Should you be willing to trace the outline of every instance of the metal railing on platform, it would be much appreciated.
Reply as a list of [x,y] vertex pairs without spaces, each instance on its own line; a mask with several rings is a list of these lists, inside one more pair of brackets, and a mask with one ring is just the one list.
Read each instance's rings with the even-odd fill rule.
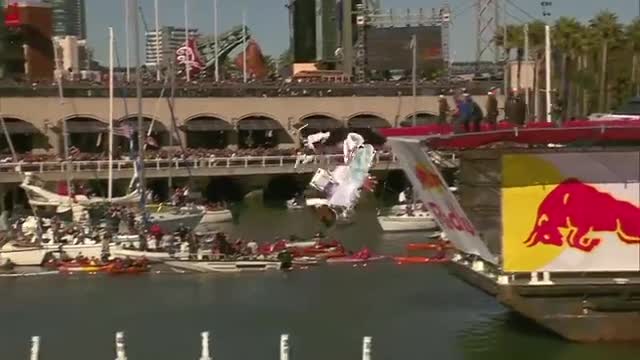
[[[293,167],[297,164],[307,164],[320,165],[335,164],[343,161],[343,155],[315,155],[308,157],[295,155],[283,156],[255,156],[233,157],[206,157],[194,159],[148,159],[144,161],[145,168],[149,170],[177,169],[228,168]],[[87,171],[96,172],[108,170],[110,163],[106,160],[96,160],[92,161],[61,161],[4,163],[0,164],[0,172],[27,172],[40,173],[65,172],[67,168],[72,172],[80,172]],[[113,170],[117,171],[134,169],[134,160],[113,160]],[[389,153],[377,153],[373,164],[384,162],[396,162],[396,157]]]
[[[115,360],[127,360],[124,332],[117,332],[115,336],[115,351],[116,355]],[[209,332],[201,332],[201,354],[199,360],[213,360],[210,344]],[[280,338],[280,360],[290,360],[290,351],[289,334],[282,334]],[[31,343],[30,360],[39,360],[40,356],[40,336],[33,336],[31,339]],[[367,336],[363,338],[362,349],[362,360],[371,360],[372,338]]]

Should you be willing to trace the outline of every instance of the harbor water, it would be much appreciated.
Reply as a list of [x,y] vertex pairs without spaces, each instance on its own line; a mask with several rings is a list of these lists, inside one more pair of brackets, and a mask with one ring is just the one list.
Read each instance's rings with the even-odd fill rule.
[[[439,265],[397,265],[390,262],[359,267],[348,265],[326,265],[299,271],[249,274],[177,274],[165,273],[126,277],[92,276],[53,276],[36,278],[0,279],[0,320],[0,360],[29,359],[29,342],[32,335],[41,335],[40,358],[48,360],[115,359],[113,340],[116,331],[125,331],[128,359],[191,360],[200,358],[200,331],[210,331],[212,358],[218,360],[273,360],[278,359],[280,334],[290,334],[291,360],[361,359],[363,336],[373,336],[372,358],[376,360],[469,359],[543,359],[582,360],[613,358],[620,360],[640,358],[640,345],[589,345],[569,343],[512,314],[492,299],[451,276]],[[310,236],[321,227],[313,217],[304,211],[268,210],[255,206],[241,210],[238,224],[223,225],[223,229],[243,238],[269,241],[278,235]],[[326,232],[354,250],[366,245],[376,253],[402,255],[405,243],[423,240],[419,234],[383,235],[376,222],[374,209],[359,211],[355,225]]]

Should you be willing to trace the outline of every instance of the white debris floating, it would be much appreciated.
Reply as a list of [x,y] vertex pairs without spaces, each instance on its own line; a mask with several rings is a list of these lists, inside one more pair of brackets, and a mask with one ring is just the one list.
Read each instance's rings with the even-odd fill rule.
[[210,357],[209,340],[209,332],[202,332],[201,335],[201,343],[202,341],[201,349],[201,353],[200,360],[212,360],[211,355]]
[[372,338],[370,337],[365,337],[364,336],[363,341],[362,360],[371,360],[371,350]]
[[280,347],[280,360],[289,360],[289,335],[285,334],[284,334],[282,336],[281,334]]
[[124,333],[122,332],[117,332],[116,335],[115,339],[116,353],[116,359],[114,360],[127,360],[126,354],[125,352]]
[[39,358],[40,338],[39,336],[33,336],[31,339],[31,347],[30,360],[38,360]]

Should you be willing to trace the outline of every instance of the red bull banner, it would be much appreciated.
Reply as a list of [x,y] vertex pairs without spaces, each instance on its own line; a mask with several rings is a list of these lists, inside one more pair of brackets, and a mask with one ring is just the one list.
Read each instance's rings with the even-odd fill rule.
[[502,159],[502,222],[503,270],[509,272],[553,271],[559,272],[612,271],[640,271],[640,154],[630,152],[588,153],[569,153],[516,154],[504,155]]
[[415,192],[432,214],[437,223],[445,233],[448,239],[460,250],[466,253],[476,255],[487,261],[497,264],[497,257],[491,253],[475,228],[468,218],[454,195],[451,191],[437,168],[422,149],[420,144],[417,140],[397,139],[388,139],[394,153],[398,158],[402,167],[411,183]]

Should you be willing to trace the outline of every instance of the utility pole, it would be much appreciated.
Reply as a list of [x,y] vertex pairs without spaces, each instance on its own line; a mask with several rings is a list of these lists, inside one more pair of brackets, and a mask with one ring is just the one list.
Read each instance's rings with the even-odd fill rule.
[[416,74],[417,60],[417,38],[414,33],[411,38],[412,58],[412,89],[413,109],[412,124],[414,128],[417,124],[416,120],[417,104],[416,100],[417,84],[416,85],[417,78]]

